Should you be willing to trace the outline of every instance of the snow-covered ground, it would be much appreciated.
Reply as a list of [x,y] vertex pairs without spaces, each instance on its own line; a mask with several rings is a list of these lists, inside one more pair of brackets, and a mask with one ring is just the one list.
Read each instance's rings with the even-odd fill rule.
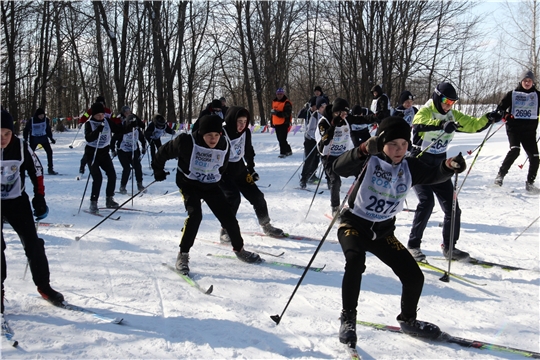
[[[29,274],[23,279],[26,261],[19,239],[10,227],[3,228],[7,246],[6,315],[20,345],[13,349],[2,339],[2,358],[246,358],[347,358],[346,352],[337,339],[344,258],[338,244],[326,241],[315,260],[313,266],[327,265],[323,272],[308,272],[279,324],[270,319],[271,315],[281,314],[303,270],[266,265],[249,265],[234,259],[208,257],[208,253],[232,255],[231,249],[198,240],[190,252],[192,276],[204,287],[215,286],[212,295],[204,295],[161,264],[173,264],[177,255],[180,233],[186,214],[172,174],[163,182],[152,185],[144,196],[135,198],[132,207],[163,212],[158,215],[119,211],[120,221],[107,221],[78,241],[74,241],[102,219],[78,210],[87,179],[75,181],[84,144],[80,136],[69,149],[75,135],[73,131],[55,134],[54,159],[59,176],[45,176],[46,198],[51,211],[45,222],[75,224],[72,228],[39,228],[39,235],[45,239],[51,271],[52,287],[63,293],[67,301],[107,316],[124,318],[123,325],[105,323],[89,315],[53,307],[39,297]],[[515,241],[516,236],[539,215],[539,197],[527,194],[524,189],[528,162],[522,170],[517,166],[526,160],[523,152],[512,167],[502,188],[494,188],[492,183],[508,147],[505,132],[502,128],[486,143],[459,196],[462,213],[462,229],[458,247],[481,259],[531,269],[526,271],[509,271],[457,263],[452,264],[452,271],[485,286],[475,286],[453,279],[448,284],[439,280],[441,274],[426,270],[423,294],[419,304],[418,318],[433,322],[452,335],[539,352],[539,225],[538,221]],[[291,234],[322,238],[330,222],[323,214],[330,212],[329,191],[315,197],[309,216],[305,217],[314,193],[294,189],[298,186],[298,174],[293,175],[303,160],[303,133],[288,136],[294,155],[280,160],[275,135],[258,133],[253,135],[259,184],[265,194],[273,224]],[[487,350],[469,349],[450,344],[430,342],[360,326],[357,330],[359,354],[365,359],[521,358],[517,355]],[[369,254],[358,307],[358,318],[366,321],[396,325],[402,285],[389,268]],[[246,249],[285,252],[280,261],[306,265],[319,243],[244,235]],[[433,265],[448,267],[440,252],[442,211],[437,205],[426,230],[422,248]],[[456,134],[448,155],[473,149],[484,139],[484,134]],[[218,242],[219,223],[207,207],[203,205],[204,217],[198,238]],[[242,231],[259,231],[253,208],[244,199],[237,215]],[[403,243],[407,242],[413,214],[404,212],[398,215],[396,235]],[[153,181],[146,157],[143,161],[146,185]],[[343,197],[354,179],[345,179],[341,190]],[[413,191],[408,196],[408,206],[414,208],[417,201]],[[82,208],[90,206],[88,188]],[[328,240],[337,240],[335,227],[328,236]],[[46,167],[45,152],[38,150],[38,155]],[[175,169],[175,162],[170,160],[165,167]],[[125,201],[129,196],[117,195],[116,200]],[[103,184],[100,205],[105,205]],[[118,175],[122,167],[114,159]],[[474,155],[465,157],[470,166]]]

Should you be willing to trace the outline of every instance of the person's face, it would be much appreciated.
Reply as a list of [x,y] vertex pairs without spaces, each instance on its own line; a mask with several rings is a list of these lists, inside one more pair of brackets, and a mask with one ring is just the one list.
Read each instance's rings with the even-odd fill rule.
[[314,105],[310,107],[310,111],[313,112],[317,110],[317,109],[316,105]]
[[11,130],[6,128],[2,128],[1,130],[0,139],[0,148],[4,149],[5,148],[8,146],[11,141],[12,137],[12,132]]
[[226,101],[222,100],[221,99],[221,103],[222,107],[226,107]]
[[314,95],[318,97],[319,95],[320,97],[322,93],[320,92],[322,91],[316,90],[314,91]]
[[406,153],[408,146],[408,141],[404,139],[396,139],[386,143],[383,148],[383,152],[391,159],[393,164],[397,164],[402,161]]
[[408,109],[412,107],[414,102],[413,100],[409,99],[407,100],[403,103],[403,107],[406,109]]
[[320,114],[324,114],[325,112],[326,106],[328,105],[324,104],[320,106],[318,110]]
[[533,84],[533,80],[530,78],[526,78],[521,81],[521,83],[522,87],[526,90],[528,90],[532,88]]
[[339,115],[342,119],[346,119],[346,118],[348,115],[348,111],[340,111]]
[[92,116],[95,120],[100,121],[102,121],[104,119],[105,115],[104,113],[96,113],[98,114],[93,114]]
[[132,114],[131,110],[127,110],[124,112],[124,116],[126,117]]
[[280,100],[284,97],[284,94],[282,93],[278,93],[277,95],[276,93],[276,97],[279,101]]
[[43,118],[44,120],[45,114],[41,114],[37,116],[39,117],[38,118],[42,120]]
[[210,132],[203,135],[203,139],[208,147],[212,149],[216,146],[220,139],[220,134],[216,132]]
[[453,104],[441,103],[441,108],[446,112],[450,111],[452,109],[453,105]]
[[377,91],[373,91],[372,93],[374,98],[376,98],[378,96],[378,92]]
[[236,125],[237,123],[237,132],[239,133],[243,131],[246,127],[248,122],[247,119],[247,117],[243,116],[239,117],[237,119]]

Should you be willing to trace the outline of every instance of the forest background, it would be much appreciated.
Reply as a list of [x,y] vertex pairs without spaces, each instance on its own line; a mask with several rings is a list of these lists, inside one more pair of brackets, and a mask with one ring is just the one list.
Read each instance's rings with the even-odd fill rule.
[[1,1],[1,102],[17,120],[30,117],[38,106],[45,108],[49,117],[69,120],[82,114],[98,95],[104,95],[113,112],[128,104],[141,118],[148,119],[156,112],[163,114],[169,122],[191,123],[212,99],[223,96],[232,104],[244,105],[254,116],[253,121],[264,125],[269,121],[271,103],[277,88],[283,87],[294,105],[294,114],[300,110],[312,94],[315,85],[320,85],[331,100],[339,96],[348,99],[351,104],[371,105],[371,86],[379,83],[395,107],[402,90],[407,89],[417,96],[417,105],[428,99],[437,83],[450,80],[458,90],[461,104],[495,104],[518,83],[520,72],[529,67],[540,77],[538,33],[540,8],[537,0],[515,2],[432,1],[133,1]]

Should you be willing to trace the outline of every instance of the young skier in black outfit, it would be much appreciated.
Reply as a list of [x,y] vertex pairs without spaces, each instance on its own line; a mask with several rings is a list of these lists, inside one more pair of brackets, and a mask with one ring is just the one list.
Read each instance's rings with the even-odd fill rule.
[[123,131],[122,126],[115,123],[109,118],[105,118],[105,110],[102,103],[94,103],[91,108],[92,110],[92,116],[84,125],[85,127],[84,132],[87,143],[85,150],[85,155],[89,162],[92,179],[92,186],[89,211],[93,213],[98,213],[98,200],[103,177],[101,171],[102,168],[107,175],[106,198],[106,208],[116,208],[120,205],[114,201],[114,196],[116,181],[116,174],[112,160],[109,154],[110,144],[113,133],[118,133]]
[[165,133],[169,134],[174,135],[176,132],[170,128],[165,119],[161,114],[155,114],[152,120],[145,130],[144,134],[149,144],[150,150],[151,160],[154,161],[155,157],[156,151],[162,146],[161,137]]
[[44,109],[38,108],[35,112],[33,117],[28,120],[23,131],[23,137],[26,142],[30,139],[29,145],[34,152],[38,145],[41,145],[47,154],[48,172],[49,175],[55,175],[59,174],[53,169],[53,152],[49,142],[49,138],[51,143],[55,144],[57,142],[53,137],[49,118],[46,117]]
[[397,318],[403,332],[417,336],[435,338],[440,334],[440,329],[434,324],[416,320],[418,303],[423,287],[424,277],[413,257],[394,235],[396,216],[403,208],[404,201],[410,188],[417,184],[429,184],[448,180],[456,172],[465,171],[466,165],[462,156],[442,160],[435,166],[427,166],[415,158],[405,158],[410,139],[410,126],[400,117],[390,117],[382,121],[377,131],[377,135],[339,157],[334,163],[333,169],[340,177],[360,176],[348,200],[349,208],[342,213],[338,232],[338,236],[346,261],[342,285],[342,300],[341,325],[339,335],[340,342],[355,345],[357,340],[356,331],[356,313],[362,276],[365,270],[366,251],[370,252],[390,267],[399,278],[402,284],[401,311]]
[[[146,154],[146,142],[143,131],[144,127],[144,123],[135,115],[130,113],[127,117],[122,117],[122,125],[123,131],[115,134],[113,138],[113,148],[117,148],[116,152],[119,160],[123,168],[119,191],[120,194],[127,194],[126,186],[129,179],[131,168],[133,168],[137,185],[137,190],[140,191],[144,190],[143,182],[143,175],[140,158],[141,154]],[[138,147],[140,141],[142,150]]]
[[525,186],[527,191],[534,194],[540,193],[540,189],[534,185],[539,166],[539,154],[537,141],[535,137],[538,125],[538,117],[540,114],[540,93],[535,86],[535,78],[532,71],[528,70],[522,74],[520,82],[516,89],[507,93],[498,106],[497,110],[501,113],[505,112],[506,128],[510,149],[505,158],[500,168],[495,181],[496,185],[502,186],[504,178],[508,172],[511,166],[520,154],[520,143],[528,156],[529,162],[529,167]]
[[399,103],[400,105],[395,108],[393,112],[392,116],[396,116],[401,117],[408,123],[412,126],[413,119],[418,110],[415,106],[413,106],[415,96],[409,91],[405,90],[400,94]]
[[[254,161],[255,153],[252,145],[251,136],[251,132],[248,127],[250,120],[250,115],[247,109],[235,106],[230,108],[225,118],[225,135],[229,141],[230,145],[229,163],[220,183],[219,184],[233,210],[233,214],[236,216],[241,200],[241,194],[251,203],[254,209],[258,220],[265,234],[272,236],[279,237],[284,236],[283,230],[271,226],[266,202],[264,196],[255,183],[259,179],[259,175],[254,170],[255,165]],[[220,239],[223,242],[231,242],[230,238],[226,230],[221,228]]]
[[[13,135],[13,118],[7,111],[1,110],[1,200],[2,218],[11,225],[21,240],[28,262],[34,283],[42,297],[56,305],[61,305],[65,299],[62,294],[52,289],[50,285],[50,275],[48,261],[45,253],[44,240],[38,237],[33,216],[38,220],[44,219],[48,214],[48,209],[45,199],[45,191],[42,166],[39,160],[27,143]],[[1,313],[4,313],[4,282],[7,277],[7,269],[5,253],[6,245],[3,234],[3,222],[2,220],[1,247]],[[27,172],[34,189],[34,196],[32,200],[33,214],[29,198],[25,190],[25,171]]]
[[204,200],[230,236],[233,249],[237,257],[242,261],[250,263],[260,262],[261,259],[258,254],[244,250],[244,242],[241,236],[239,225],[229,204],[218,184],[228,164],[229,154],[229,143],[222,135],[222,118],[216,115],[205,115],[199,121],[199,128],[191,134],[184,133],[160,147],[152,165],[155,181],[164,181],[168,173],[164,171],[166,161],[174,158],[178,159],[176,183],[182,194],[186,210],[188,214],[183,226],[179,252],[176,263],[176,269],[187,275],[189,271],[189,252],[194,243],[202,218],[201,200]]

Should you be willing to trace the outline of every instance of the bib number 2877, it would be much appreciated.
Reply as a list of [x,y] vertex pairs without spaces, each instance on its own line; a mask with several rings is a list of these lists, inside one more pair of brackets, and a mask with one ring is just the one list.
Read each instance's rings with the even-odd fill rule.
[[378,199],[378,198],[374,196],[370,196],[369,198],[372,202],[368,205],[366,207],[367,210],[372,211],[379,213],[390,214],[396,211],[396,209],[400,202],[398,201],[395,202],[389,201],[382,199]]

